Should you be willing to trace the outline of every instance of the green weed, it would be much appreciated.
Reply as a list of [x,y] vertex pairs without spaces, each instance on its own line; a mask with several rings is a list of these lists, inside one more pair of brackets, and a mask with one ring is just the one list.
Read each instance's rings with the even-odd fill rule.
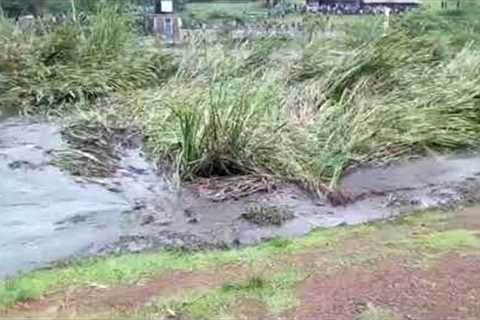
[[375,306],[371,304],[368,304],[366,310],[361,313],[356,319],[357,320],[396,320],[397,318],[392,312],[386,309]]
[[423,235],[416,236],[409,240],[415,246],[425,249],[435,251],[447,251],[457,249],[471,249],[480,247],[480,240],[477,235],[477,233],[469,230],[457,229],[459,230],[452,230],[435,232]]

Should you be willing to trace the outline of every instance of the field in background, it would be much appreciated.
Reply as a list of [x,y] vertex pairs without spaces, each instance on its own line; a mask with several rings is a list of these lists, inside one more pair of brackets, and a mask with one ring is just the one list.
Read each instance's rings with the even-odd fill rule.
[[223,2],[217,1],[204,1],[200,2],[191,2],[186,5],[184,14],[195,19],[204,21],[214,19],[229,19],[235,18],[250,19],[266,17],[268,10],[258,1],[244,1],[240,2],[228,1]]
[[219,1],[214,1],[208,0],[206,1],[195,1],[187,3],[186,7],[183,13],[187,17],[202,21],[215,20],[227,20],[235,19],[241,21],[253,21],[261,19],[265,19],[272,15],[279,15],[287,8],[292,8],[293,4],[303,5],[306,3],[301,0],[287,0],[280,4],[278,9],[268,9],[265,5],[265,1],[247,1],[235,0],[231,1],[227,0]]

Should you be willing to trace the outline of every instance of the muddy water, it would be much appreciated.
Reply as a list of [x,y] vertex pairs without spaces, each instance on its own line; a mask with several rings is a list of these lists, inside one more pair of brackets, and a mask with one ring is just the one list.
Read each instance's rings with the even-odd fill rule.
[[[331,207],[325,200],[312,198],[291,185],[279,186],[275,192],[254,195],[237,201],[213,202],[190,189],[177,190],[157,173],[157,169],[143,158],[141,149],[122,150],[121,164],[112,177],[96,180],[74,177],[50,164],[52,151],[65,148],[57,125],[22,118],[11,117],[0,121],[0,278],[36,268],[47,266],[53,262],[79,256],[119,252],[135,252],[162,247],[199,247],[253,244],[276,236],[289,237],[299,236],[319,227],[330,227],[342,224],[356,224],[390,217],[410,210],[427,208],[461,200],[473,196],[480,185],[480,157],[444,158],[432,158],[408,162],[385,168],[359,170],[347,176],[342,183],[342,188],[349,191],[357,201],[345,207]],[[280,227],[260,227],[243,220],[241,216],[250,206],[260,204],[290,208],[296,217]]]
[[121,197],[96,184],[77,183],[74,178],[67,175],[49,164],[51,151],[61,146],[62,142],[57,128],[47,124],[15,119],[4,121],[0,128],[0,258],[0,276],[10,275],[20,270],[28,270],[68,256],[94,241],[102,242],[109,241],[120,233],[120,217],[123,211],[128,210],[129,206],[127,201]]

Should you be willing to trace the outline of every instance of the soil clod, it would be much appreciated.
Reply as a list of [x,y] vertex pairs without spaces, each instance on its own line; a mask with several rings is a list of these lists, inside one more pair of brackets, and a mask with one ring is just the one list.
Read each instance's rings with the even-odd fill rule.
[[257,206],[250,208],[247,212],[242,215],[243,219],[260,226],[265,226],[272,225],[279,226],[290,220],[294,219],[294,215],[291,210],[287,209],[288,208],[272,207]]

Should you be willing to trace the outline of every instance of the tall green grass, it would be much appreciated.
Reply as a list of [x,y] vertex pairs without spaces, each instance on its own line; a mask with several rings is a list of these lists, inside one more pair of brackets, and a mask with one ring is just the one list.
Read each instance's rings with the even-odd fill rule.
[[[305,22],[308,27],[302,38],[272,37],[239,41],[224,39],[211,43],[200,36],[184,46],[167,51],[139,44],[138,38],[132,33],[128,18],[115,9],[104,8],[88,26],[67,25],[38,37],[15,37],[1,45],[0,66],[0,83],[5,89],[0,95],[0,105],[17,104],[31,110],[57,109],[80,102],[100,114],[110,113],[143,130],[150,157],[170,163],[184,181],[200,176],[231,175],[257,173],[274,175],[301,183],[316,191],[335,187],[346,170],[359,165],[385,163],[413,154],[423,154],[432,149],[445,152],[478,148],[480,144],[479,83],[480,52],[477,44],[479,25],[472,12],[479,12],[475,7],[453,13],[424,10],[393,18],[386,32],[379,17],[332,18],[327,27],[323,17],[309,16]],[[103,108],[98,100],[110,105]]]
[[5,89],[0,94],[0,105],[21,106],[28,110],[34,110],[38,108],[50,109],[57,108],[81,101],[93,101],[101,97],[107,97],[115,92],[153,85],[157,85],[175,71],[175,64],[171,56],[159,50],[155,51],[142,50],[132,30],[130,18],[115,7],[105,7],[86,25],[80,25],[74,22],[57,27],[51,32],[36,36],[30,42],[20,38],[1,44],[0,69],[9,79]]
[[[226,175],[243,174],[274,169],[269,166],[269,158],[275,148],[276,133],[275,128],[276,122],[270,115],[278,105],[279,101],[272,90],[276,89],[275,85],[271,80],[265,79],[261,87],[254,85],[259,81],[249,78],[235,80],[204,83],[184,84],[183,88],[184,92],[169,97],[165,93],[161,102],[168,111],[148,124],[145,130],[149,138],[147,144],[151,149],[153,154],[161,158],[168,158],[177,164],[178,171],[184,178],[189,179],[200,176]],[[170,85],[163,90],[175,90]],[[175,81],[174,87],[181,84]]]

